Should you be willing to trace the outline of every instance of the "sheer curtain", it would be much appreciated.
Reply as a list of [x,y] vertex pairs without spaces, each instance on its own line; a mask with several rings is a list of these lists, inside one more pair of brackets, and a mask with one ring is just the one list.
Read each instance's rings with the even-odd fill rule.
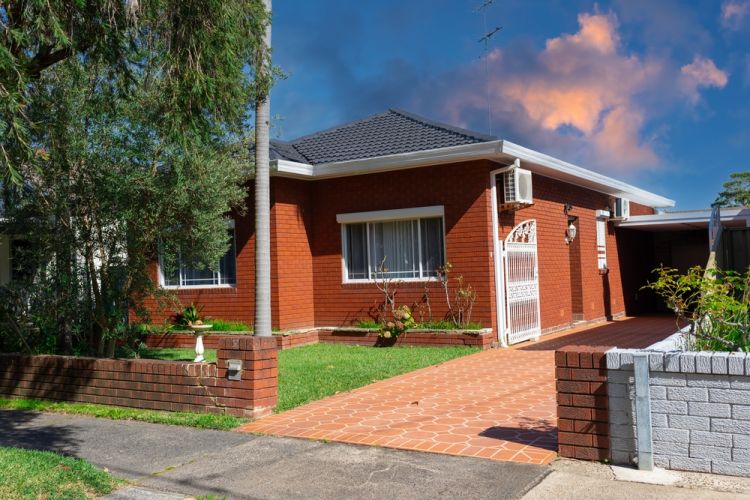
[[378,270],[385,257],[384,267],[388,270],[387,275],[396,278],[414,278],[419,277],[419,267],[417,257],[417,245],[416,220],[376,223],[370,224],[370,264],[373,272]]
[[346,262],[348,275],[348,279],[368,279],[367,245],[367,224],[351,224],[346,226],[347,245],[346,252]]
[[423,276],[437,276],[436,269],[444,264],[444,251],[442,222],[441,218],[420,219],[421,238],[422,268]]

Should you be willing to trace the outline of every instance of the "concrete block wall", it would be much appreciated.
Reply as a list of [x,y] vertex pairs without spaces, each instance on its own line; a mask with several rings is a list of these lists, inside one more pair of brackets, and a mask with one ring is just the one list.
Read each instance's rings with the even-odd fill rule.
[[[651,420],[654,460],[655,465],[671,469],[722,474],[750,476],[750,356],[746,353],[710,352],[649,352]],[[634,403],[633,350],[614,350],[607,353],[607,375],[610,434],[610,458],[613,463],[633,463],[637,454]]]

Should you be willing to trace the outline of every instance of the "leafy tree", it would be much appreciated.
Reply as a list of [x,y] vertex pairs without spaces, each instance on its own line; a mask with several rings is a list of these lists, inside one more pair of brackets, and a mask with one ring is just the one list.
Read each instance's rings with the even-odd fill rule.
[[[270,87],[270,77],[254,75],[251,63],[266,60],[266,47],[258,42],[268,18],[260,0],[146,0],[136,7],[136,2],[39,2],[30,0],[0,6],[6,44],[0,57],[0,91],[8,88],[8,74],[16,72],[13,98],[18,105],[2,109],[18,122],[1,130],[3,150],[23,184],[4,184],[6,215],[0,233],[24,235],[30,246],[27,265],[34,270],[30,277],[5,289],[0,300],[1,343],[31,350],[111,354],[115,338],[128,334],[128,310],[144,314],[141,301],[149,295],[169,297],[149,279],[149,265],[161,253],[164,267],[174,269],[178,256],[212,268],[228,247],[226,218],[229,211],[243,212],[248,164],[246,139],[248,112],[258,90]],[[7,42],[16,36],[27,45],[14,57]],[[41,59],[54,62],[32,72],[38,54],[48,54]],[[79,23],[91,30],[90,38],[82,38]],[[64,48],[70,55],[49,56]]]
[[206,127],[211,116],[219,113],[229,122],[241,119],[245,109],[243,105],[249,83],[243,72],[269,17],[260,0],[60,0],[0,0],[0,169],[18,183],[23,177],[23,172],[40,165],[33,134],[37,125],[28,113],[33,91],[41,75],[67,59],[95,60],[104,65],[112,78],[118,79],[121,92],[130,90],[144,76],[158,74],[162,81],[160,109],[165,120],[178,122],[184,127]]
[[750,171],[730,173],[730,180],[723,184],[723,189],[719,194],[713,205],[724,207],[739,206],[750,206]]

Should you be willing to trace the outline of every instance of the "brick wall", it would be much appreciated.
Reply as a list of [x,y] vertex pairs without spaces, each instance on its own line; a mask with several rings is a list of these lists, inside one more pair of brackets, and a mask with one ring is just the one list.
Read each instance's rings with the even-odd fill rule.
[[[317,325],[349,326],[360,319],[368,318],[372,310],[380,304],[382,297],[373,284],[342,284],[341,229],[336,220],[336,214],[442,205],[445,209],[445,222],[447,258],[452,264],[456,275],[460,274],[477,290],[477,301],[474,307],[472,319],[493,327],[493,284],[492,239],[487,235],[491,228],[491,214],[489,194],[489,173],[497,165],[487,161],[476,161],[384,173],[314,181],[313,249],[314,271],[315,321]],[[421,283],[404,283],[399,287],[397,301],[403,305],[421,301],[426,284],[429,288],[434,319],[441,319],[447,311],[439,284],[435,282]]]
[[281,329],[309,327],[314,325],[313,274],[313,259],[311,249],[313,211],[311,185],[307,181],[279,178],[275,178],[273,182],[274,196],[272,210],[272,274],[274,278],[272,312],[275,327]]
[[637,462],[639,429],[636,420],[633,362],[635,353],[647,353],[649,370],[647,410],[650,414],[651,447],[654,465],[670,469],[733,475],[750,476],[750,353],[658,351],[654,350],[612,349],[605,347],[569,346],[556,352],[559,453],[563,457],[593,460],[608,460],[616,464],[632,464]]
[[[221,339],[216,364],[147,360],[128,360],[70,357],[66,356],[26,356],[15,354],[0,354],[0,394],[5,396],[103,404],[157,410],[220,413],[256,418],[270,414],[277,401],[278,372],[276,343],[274,339],[238,336],[233,338]],[[229,359],[242,359],[241,381],[227,379],[227,363]]]
[[[273,335],[279,350],[313,344],[320,342],[327,343],[341,343],[355,345],[384,345],[384,341],[379,338],[378,332],[354,328],[327,329],[323,328],[287,332]],[[496,334],[490,329],[485,329],[477,332],[473,331],[467,333],[457,332],[444,332],[411,330],[400,336],[394,344],[398,345],[425,346],[470,346],[488,350],[496,339]],[[195,337],[191,334],[167,333],[169,334],[153,334],[145,337],[145,342],[148,347],[171,348],[192,348],[195,344]],[[223,339],[236,337],[236,335],[218,334],[204,336],[204,348],[209,349],[218,349]]]
[[555,353],[557,399],[559,455],[563,457],[591,460],[604,460],[609,458],[609,429],[607,392],[606,347],[572,346],[561,349]]
[[[650,374],[649,380],[653,454],[655,465],[672,469],[723,474],[750,476],[750,356],[746,353],[706,352],[650,352],[649,356]],[[617,350],[607,353],[612,459],[613,463],[631,463],[635,461],[637,450],[634,403],[633,350]]]
[[[501,213],[499,233],[501,238],[505,238],[516,225],[528,219],[535,219],[537,223],[541,312],[542,329],[551,331],[572,322],[574,313],[583,314],[581,319],[589,321],[620,315],[625,312],[618,243],[618,232],[610,222],[606,238],[608,274],[600,275],[597,264],[596,227],[595,211],[614,206],[614,197],[533,174],[534,205],[517,211]],[[574,206],[568,215],[578,217],[576,242],[572,245],[567,245],[564,240],[569,222],[564,209],[566,202]],[[574,292],[570,284],[579,284],[580,288],[579,303],[574,303]],[[653,213],[652,209],[631,204],[635,211]]]
[[[369,317],[383,300],[373,284],[344,284],[342,278],[341,231],[335,215],[343,213],[443,205],[445,209],[446,252],[456,275],[461,275],[478,292],[472,319],[496,330],[494,276],[489,172],[498,164],[483,160],[383,173],[313,181],[272,178],[272,307],[274,327],[282,329],[303,328],[324,325],[349,326]],[[500,216],[500,236],[505,237],[516,224],[528,219],[537,219],[538,229],[542,329],[552,331],[570,325],[574,319],[594,320],[624,314],[625,306],[620,268],[620,252],[627,254],[631,249],[628,243],[618,245],[618,232],[609,224],[607,239],[609,274],[600,275],[596,263],[595,211],[612,206],[614,198],[534,174],[534,206]],[[232,288],[180,290],[177,295],[184,305],[194,302],[204,306],[206,316],[253,323],[254,252],[253,213],[250,209],[246,215],[236,218],[237,258],[237,286]],[[434,319],[441,319],[447,311],[439,284],[434,282],[404,283],[399,288],[397,302],[410,305],[422,301],[426,287],[429,292]],[[568,221],[563,209],[566,202],[573,205],[572,215],[578,216],[578,235],[574,245],[566,245],[564,239]],[[154,301],[149,301],[153,321],[160,322],[175,311],[158,312]],[[652,213],[652,209],[631,203],[632,213]],[[252,198],[246,204],[252,209]]]
[[[232,216],[235,222],[236,265],[237,282],[235,287],[209,288],[187,288],[175,291],[175,295],[181,304],[186,306],[192,303],[202,306],[204,315],[229,321],[240,321],[252,326],[254,318],[255,255],[254,214],[252,199],[247,200],[247,210],[243,216],[236,214]],[[181,309],[179,305],[169,301],[161,304],[153,298],[149,298],[144,303],[150,314],[150,322],[155,324],[170,321]],[[158,283],[158,268],[155,262],[150,269],[151,279]],[[247,188],[249,192],[253,192],[253,185],[251,182]]]

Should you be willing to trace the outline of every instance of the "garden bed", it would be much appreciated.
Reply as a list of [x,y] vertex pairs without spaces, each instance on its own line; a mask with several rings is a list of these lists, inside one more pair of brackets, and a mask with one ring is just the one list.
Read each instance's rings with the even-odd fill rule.
[[[402,346],[429,346],[438,347],[465,346],[488,350],[496,340],[493,329],[488,328],[477,330],[440,330],[418,329],[409,330],[394,340],[380,338],[378,329],[348,327],[323,327],[317,328],[273,332],[279,349],[283,350],[295,347],[319,343],[339,343],[352,345],[375,346],[397,345]],[[148,348],[189,348],[195,346],[195,335],[187,332],[169,332],[146,335],[145,342]],[[232,335],[247,334],[247,332],[221,332],[204,336],[203,342],[206,349],[217,349],[221,339]]]

